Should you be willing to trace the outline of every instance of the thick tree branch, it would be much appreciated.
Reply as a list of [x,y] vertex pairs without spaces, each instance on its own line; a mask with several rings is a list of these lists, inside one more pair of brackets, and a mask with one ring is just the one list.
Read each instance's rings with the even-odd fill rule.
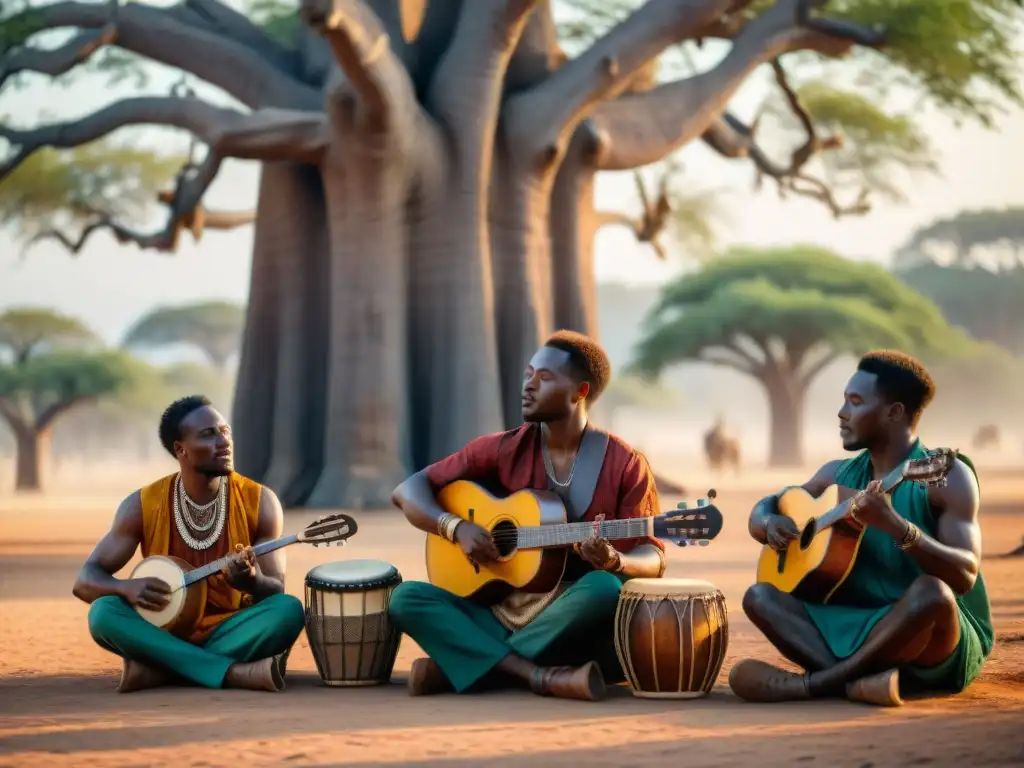
[[428,98],[432,111],[441,122],[460,136],[457,148],[471,155],[461,158],[464,171],[489,180],[504,83],[512,56],[526,25],[527,17],[534,8],[536,0],[488,0],[484,2],[465,3],[462,7],[452,40],[435,73]]
[[829,353],[820,358],[817,362],[809,366],[799,374],[800,383],[805,388],[810,385],[817,376],[826,368],[834,362],[839,359],[840,355],[833,353]]
[[184,0],[181,6],[212,29],[216,30],[234,42],[241,44],[272,60],[278,68],[289,70],[294,64],[294,53],[283,47],[262,29],[253,23],[250,19],[219,0]]
[[[164,10],[137,3],[128,3],[119,7],[116,21],[117,33],[114,45],[160,63],[186,71],[211,84],[221,88],[248,106],[255,108],[267,105],[314,109],[322,103],[320,93],[281,71],[255,51],[222,35],[183,23]],[[12,26],[38,31],[67,27],[104,30],[111,23],[111,13],[107,5],[70,1],[32,7],[8,20]]]
[[635,72],[670,45],[693,36],[729,10],[735,0],[650,0],[647,4],[612,29],[579,57],[569,61],[539,85],[509,99],[505,110],[506,132],[515,145],[530,147],[528,153],[536,159],[549,158],[563,149],[578,121],[598,102],[621,91],[629,82]]
[[207,144],[218,157],[263,160],[288,160],[313,163],[319,162],[327,139],[326,118],[322,113],[284,110],[268,108],[247,114],[215,106],[193,98],[157,97],[141,97],[121,101],[81,119],[21,131],[0,125],[0,136],[18,148],[13,157],[0,166],[0,183],[31,154],[42,147],[71,148],[91,142],[125,126],[147,124],[177,127],[189,131]]
[[34,427],[36,434],[41,434],[46,431],[61,414],[65,413],[73,407],[82,403],[94,400],[94,398],[88,397],[76,397],[61,402],[55,403],[47,407],[37,416]]
[[0,396],[0,414],[8,424],[12,431],[17,434],[27,432],[29,427],[24,418],[19,407],[4,396]]
[[116,24],[110,23],[99,29],[76,34],[65,44],[55,49],[48,50],[27,46],[17,47],[0,59],[0,89],[8,78],[23,72],[33,72],[47,75],[54,78],[64,74],[88,59],[100,48],[114,43],[117,35]]
[[303,21],[321,34],[331,47],[335,59],[345,76],[344,80],[334,77],[329,86],[329,94],[332,100],[343,105],[352,88],[358,98],[368,125],[375,130],[383,128],[388,120],[400,116],[393,114],[394,106],[408,101],[412,93],[412,87],[405,67],[391,49],[388,35],[382,22],[363,0],[301,0],[300,11]]
[[199,202],[216,176],[221,163],[221,158],[211,152],[200,165],[188,164],[179,172],[174,191],[159,193],[158,199],[169,208],[168,218],[163,230],[149,234],[143,234],[118,224],[108,212],[94,211],[95,220],[85,227],[77,239],[73,240],[57,230],[48,230],[37,235],[26,246],[26,250],[33,244],[45,239],[57,239],[73,256],[79,253],[93,233],[101,229],[109,229],[120,244],[134,243],[141,249],[173,253],[177,251],[182,231],[189,230],[195,241],[199,241],[206,228],[223,230],[236,228],[255,221],[255,211],[231,212],[208,212]]
[[709,348],[701,351],[697,359],[701,362],[730,368],[751,375],[757,375],[757,367],[751,364],[751,358],[738,349],[729,346],[720,348]]
[[[780,0],[743,27],[736,36],[732,48],[718,64],[706,72],[641,93],[627,94],[601,105],[594,114],[612,141],[601,170],[626,170],[659,161],[697,136],[708,133],[736,91],[756,67],[786,53],[801,50],[812,50],[831,56],[842,56],[855,43],[879,45],[884,41],[881,33],[845,24],[833,25],[826,19],[806,19],[809,0]],[[847,36],[837,37],[840,30]]]

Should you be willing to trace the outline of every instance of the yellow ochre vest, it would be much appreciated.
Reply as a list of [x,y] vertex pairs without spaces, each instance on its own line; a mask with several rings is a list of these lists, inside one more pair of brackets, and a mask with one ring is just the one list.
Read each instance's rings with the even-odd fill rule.
[[[262,487],[259,483],[233,472],[225,479],[228,483],[227,518],[221,539],[209,549],[199,554],[182,544],[175,529],[172,543],[173,514],[172,497],[178,473],[167,476],[140,490],[143,522],[142,556],[147,557],[157,555],[172,555],[180,557],[194,566],[202,565],[235,550],[236,545],[251,546],[257,529],[259,506]],[[207,601],[204,615],[190,641],[201,642],[215,626],[244,607],[246,596],[229,585],[220,573],[207,578]]]

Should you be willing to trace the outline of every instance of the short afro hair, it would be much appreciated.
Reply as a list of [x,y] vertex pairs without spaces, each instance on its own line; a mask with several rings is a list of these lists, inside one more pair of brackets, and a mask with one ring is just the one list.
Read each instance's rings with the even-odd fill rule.
[[567,330],[560,330],[555,333],[545,342],[545,346],[563,350],[569,354],[569,373],[576,381],[589,383],[590,387],[586,402],[590,405],[596,401],[608,385],[611,375],[611,365],[607,354],[601,345],[584,334]]
[[933,379],[922,364],[912,356],[897,350],[877,350],[864,355],[858,365],[858,370],[875,375],[877,389],[888,401],[903,403],[912,426],[916,426],[924,409],[928,406],[934,397],[936,389]]
[[179,399],[173,402],[166,408],[161,417],[158,430],[159,439],[164,448],[174,457],[174,442],[181,438],[181,424],[188,415],[200,408],[213,405],[205,395],[191,395]]

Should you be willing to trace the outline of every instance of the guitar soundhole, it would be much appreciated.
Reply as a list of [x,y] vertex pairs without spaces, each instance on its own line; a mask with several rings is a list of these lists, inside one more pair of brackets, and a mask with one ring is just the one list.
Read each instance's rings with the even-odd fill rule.
[[491,531],[492,537],[500,556],[504,558],[513,554],[516,550],[517,536],[517,529],[514,523],[510,521],[500,521],[494,525]]
[[800,537],[800,547],[805,550],[809,547],[816,533],[816,521],[812,518],[806,525]]

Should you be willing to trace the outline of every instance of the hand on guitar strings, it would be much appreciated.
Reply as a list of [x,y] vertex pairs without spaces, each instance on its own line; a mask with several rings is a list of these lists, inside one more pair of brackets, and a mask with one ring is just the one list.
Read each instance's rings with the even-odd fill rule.
[[500,555],[491,534],[483,527],[468,521],[461,521],[455,529],[454,537],[463,552],[471,561],[484,564],[497,561]]
[[765,530],[766,537],[768,545],[778,552],[786,550],[790,542],[800,537],[800,532],[794,520],[786,515],[776,514],[768,518]]
[[[617,569],[621,561],[621,557],[618,551],[605,539],[595,534],[580,545],[577,550],[581,558],[598,570],[613,571]],[[595,523],[604,520],[604,515],[599,515],[595,519]]]
[[257,562],[255,553],[252,547],[236,544],[236,551],[228,565],[221,569],[221,573],[229,584],[237,590],[245,592],[251,592],[255,584],[257,575]]
[[172,590],[169,585],[162,580],[154,577],[137,578],[121,581],[121,589],[122,597],[133,606],[149,610],[161,610],[169,603]]
[[881,480],[874,480],[862,491],[855,495],[851,503],[851,517],[862,525],[876,528],[892,535],[901,535],[906,525],[904,520],[891,505],[887,497],[881,490]]

